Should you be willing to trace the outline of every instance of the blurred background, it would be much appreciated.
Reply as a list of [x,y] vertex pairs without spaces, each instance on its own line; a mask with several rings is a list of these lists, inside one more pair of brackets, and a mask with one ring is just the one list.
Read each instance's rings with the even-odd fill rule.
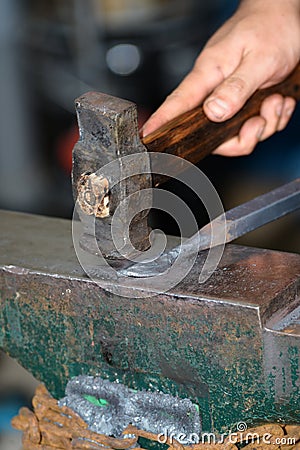
[[[78,135],[74,110],[74,99],[87,90],[98,90],[137,102],[140,126],[191,68],[197,55],[209,37],[235,9],[239,3],[235,0],[131,0],[9,0],[0,0],[0,96],[2,107],[0,111],[0,208],[70,218],[73,207],[70,178],[71,164],[71,151]],[[212,155],[198,165],[213,182],[227,209],[300,176],[299,128],[300,114],[298,109],[286,130],[258,146],[254,154],[248,157],[229,159]],[[300,252],[299,215],[294,214],[248,235],[240,241],[249,245]],[[24,373],[7,387],[4,374],[20,370],[4,356],[0,362],[0,399],[4,408],[0,420],[0,448],[10,450],[3,437],[14,405],[27,403],[31,390],[21,389]],[[166,188],[180,194],[193,210],[200,226],[206,222],[205,212],[190,194],[174,182],[167,182]],[[155,213],[152,218],[153,223],[169,233],[176,234],[177,230],[173,222],[162,214]],[[12,393],[12,401],[9,407],[8,390]],[[25,386],[33,386],[30,380]],[[8,363],[10,371],[5,371]]]

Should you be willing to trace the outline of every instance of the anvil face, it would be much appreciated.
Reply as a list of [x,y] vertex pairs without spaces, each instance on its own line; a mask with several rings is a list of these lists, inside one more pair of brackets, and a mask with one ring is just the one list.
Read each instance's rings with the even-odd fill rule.
[[134,389],[157,389],[165,393],[189,399],[199,405],[203,430],[219,432],[235,428],[234,424],[242,420],[248,423],[267,420],[300,421],[300,331],[299,327],[300,307],[299,289],[300,283],[300,255],[233,245],[228,245],[218,268],[208,281],[200,285],[195,275],[206,254],[200,254],[194,268],[184,280],[168,292],[153,292],[148,288],[148,296],[141,298],[121,296],[122,289],[130,286],[131,278],[119,280],[119,295],[110,292],[85,276],[78,261],[73,247],[70,221],[15,213],[1,212],[0,277],[1,292],[0,315],[0,346],[46,385],[56,397],[62,397],[67,380],[79,374],[96,375],[112,381],[117,380]]

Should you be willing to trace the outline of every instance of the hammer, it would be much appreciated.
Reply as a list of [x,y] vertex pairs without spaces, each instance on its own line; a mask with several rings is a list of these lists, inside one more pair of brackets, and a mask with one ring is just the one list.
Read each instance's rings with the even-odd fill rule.
[[[80,133],[80,137],[73,150],[73,165],[72,176],[73,192],[79,216],[84,228],[84,232],[81,237],[80,244],[83,249],[94,255],[102,254],[108,260],[132,258],[132,247],[139,251],[143,251],[150,247],[149,236],[151,230],[147,224],[148,207],[134,215],[128,226],[131,245],[127,245],[128,237],[123,231],[139,199],[139,193],[160,184],[165,180],[156,164],[156,159],[151,160],[151,173],[145,169],[145,158],[138,158],[134,170],[135,175],[116,181],[120,174],[122,157],[134,154],[147,156],[148,152],[157,152],[166,153],[180,157],[194,164],[209,154],[222,143],[236,135],[245,121],[259,113],[262,101],[268,96],[277,93],[300,100],[300,65],[298,65],[290,75],[280,84],[256,92],[235,116],[223,123],[216,123],[209,120],[200,106],[179,116],[141,140],[138,133],[136,105],[132,102],[97,92],[88,92],[77,99],[75,103]],[[118,248],[122,248],[122,255],[116,247],[112,237],[112,219],[117,208],[131,195],[133,200],[126,203],[126,207],[119,208],[118,237],[119,243]],[[102,167],[113,162],[117,163],[118,170],[114,169],[104,176],[97,173]],[[180,163],[173,170],[174,174],[182,170]]]

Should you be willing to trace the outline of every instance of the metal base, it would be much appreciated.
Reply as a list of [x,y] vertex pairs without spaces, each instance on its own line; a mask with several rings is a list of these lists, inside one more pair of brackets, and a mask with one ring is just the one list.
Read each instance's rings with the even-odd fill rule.
[[[206,283],[199,285],[194,272],[169,292],[154,296],[150,289],[148,298],[128,298],[110,293],[85,276],[77,260],[73,247],[70,221],[1,211],[0,278],[1,293],[0,314],[0,346],[47,386],[55,397],[62,397],[67,382],[71,377],[82,374],[99,376],[112,381],[118,380],[131,388],[156,390],[186,398],[199,405],[203,430],[219,432],[234,428],[235,422],[244,421],[248,424],[266,420],[300,421],[300,334],[299,327],[300,305],[299,291],[300,281],[300,255],[233,245],[227,247],[219,268]],[[200,254],[196,265],[201,264],[205,254]]]

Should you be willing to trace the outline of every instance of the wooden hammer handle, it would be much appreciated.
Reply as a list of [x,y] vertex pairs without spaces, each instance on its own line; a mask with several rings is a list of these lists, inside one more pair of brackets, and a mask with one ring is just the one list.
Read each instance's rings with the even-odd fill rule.
[[277,85],[257,91],[246,103],[240,111],[230,119],[220,123],[213,122],[207,118],[201,105],[181,115],[147,136],[143,140],[144,145],[152,152],[166,152],[183,158],[193,163],[196,163],[209,154],[221,144],[231,138],[237,135],[243,123],[248,119],[259,114],[260,109],[262,102],[267,96],[277,93],[300,100],[300,63],[294,70],[284,81]]

